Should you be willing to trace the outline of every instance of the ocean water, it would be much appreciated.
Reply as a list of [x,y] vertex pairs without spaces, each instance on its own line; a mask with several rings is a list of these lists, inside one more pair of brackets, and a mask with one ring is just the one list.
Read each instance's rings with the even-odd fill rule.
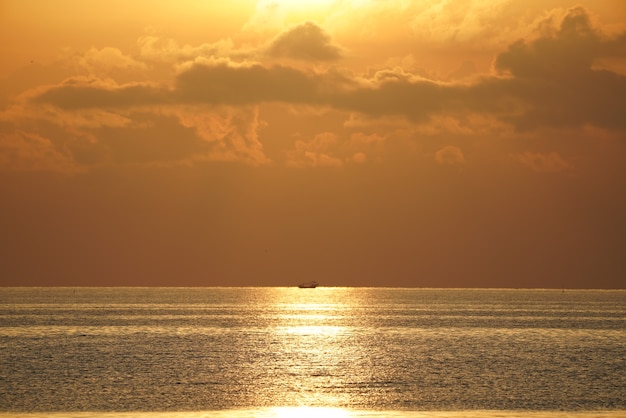
[[0,288],[0,417],[150,417],[154,418],[245,417],[554,417],[626,417],[626,291],[321,288],[313,289],[283,288]]

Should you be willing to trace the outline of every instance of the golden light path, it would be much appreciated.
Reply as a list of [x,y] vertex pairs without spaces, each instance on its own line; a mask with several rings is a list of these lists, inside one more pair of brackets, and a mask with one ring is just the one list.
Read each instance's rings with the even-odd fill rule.
[[351,417],[350,411],[345,409],[321,407],[281,407],[272,409],[273,416],[277,418],[291,418],[295,417],[304,418],[316,418],[320,417],[329,418],[347,418]]
[[275,289],[267,295],[275,317],[272,330],[276,342],[272,350],[274,361],[267,364],[268,368],[278,367],[281,375],[286,377],[276,384],[278,392],[259,393],[259,405],[270,403],[273,407],[267,410],[270,416],[279,418],[292,417],[314,417],[323,416],[329,418],[350,417],[350,411],[336,407],[350,403],[346,396],[338,396],[336,392],[327,390],[329,385],[343,386],[342,365],[349,360],[350,353],[346,350],[345,339],[351,336],[352,328],[346,324],[345,317],[351,317],[356,299],[348,297],[349,289],[331,288],[295,289]]

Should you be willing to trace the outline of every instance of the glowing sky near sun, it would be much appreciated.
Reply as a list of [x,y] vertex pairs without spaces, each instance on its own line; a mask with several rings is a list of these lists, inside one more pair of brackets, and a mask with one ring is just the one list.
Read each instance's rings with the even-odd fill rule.
[[3,284],[165,285],[293,285],[309,279],[332,285],[467,287],[625,287],[626,264],[626,3],[620,0],[577,1],[451,0],[196,1],[4,1],[0,3],[0,208],[0,275]]

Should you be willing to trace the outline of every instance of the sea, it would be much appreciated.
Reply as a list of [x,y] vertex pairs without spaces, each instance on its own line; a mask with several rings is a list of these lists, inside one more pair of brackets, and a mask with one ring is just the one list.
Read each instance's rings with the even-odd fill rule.
[[0,417],[145,418],[264,418],[311,417],[334,418],[378,417],[407,418],[474,417],[503,418],[626,417],[626,290],[435,289],[318,287],[314,289],[284,288],[172,288],[0,287]]

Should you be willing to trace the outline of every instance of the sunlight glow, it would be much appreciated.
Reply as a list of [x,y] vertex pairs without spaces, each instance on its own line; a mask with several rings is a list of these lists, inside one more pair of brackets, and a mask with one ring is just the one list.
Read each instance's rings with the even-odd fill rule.
[[305,10],[326,7],[331,5],[337,1],[335,0],[272,0],[272,3],[282,7],[293,9],[301,9]]
[[256,5],[257,14],[264,16],[263,25],[269,24],[267,20],[270,16],[274,19],[278,18],[283,23],[300,23],[306,20],[324,20],[341,2],[334,0],[259,0]]

